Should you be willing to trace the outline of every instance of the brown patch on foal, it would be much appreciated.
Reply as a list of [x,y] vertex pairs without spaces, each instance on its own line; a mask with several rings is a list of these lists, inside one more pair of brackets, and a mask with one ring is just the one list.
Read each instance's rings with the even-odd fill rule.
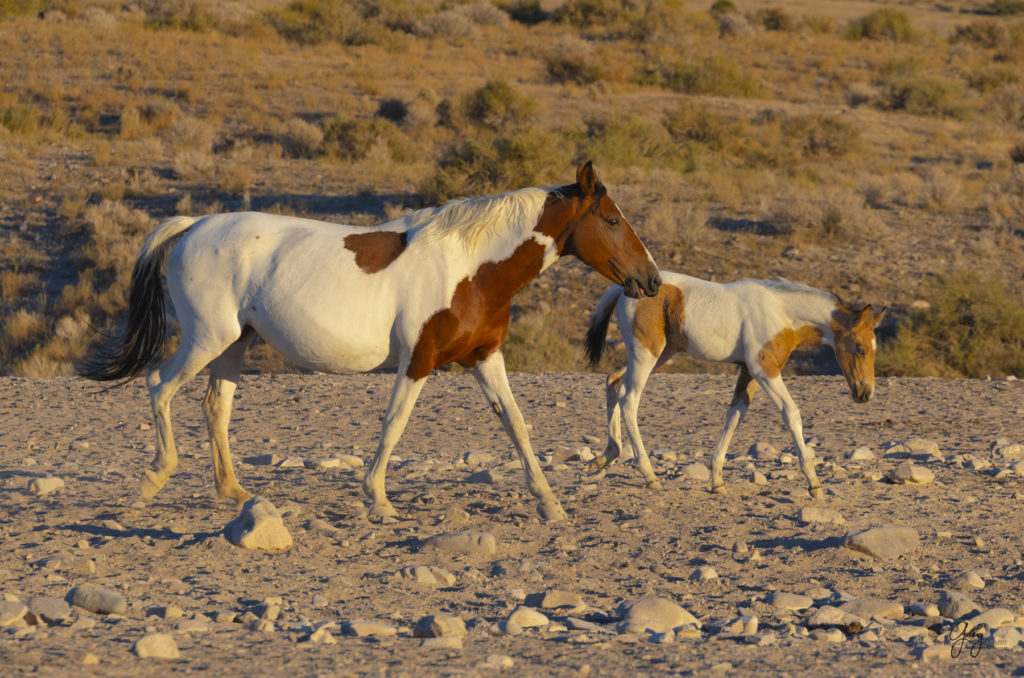
[[347,236],[344,240],[345,247],[354,253],[356,263],[365,273],[370,274],[383,270],[402,254],[407,246],[408,236],[406,232],[380,231],[371,231]]
[[672,354],[686,351],[687,339],[683,331],[685,307],[684,298],[681,289],[665,282],[656,298],[645,297],[639,300],[634,317],[633,334],[645,349],[655,356],[660,356],[667,348]]
[[812,326],[804,326],[796,329],[788,328],[782,330],[763,346],[758,355],[758,361],[762,369],[768,377],[772,379],[778,377],[791,352],[797,348],[813,346],[820,344],[823,336],[821,332]]

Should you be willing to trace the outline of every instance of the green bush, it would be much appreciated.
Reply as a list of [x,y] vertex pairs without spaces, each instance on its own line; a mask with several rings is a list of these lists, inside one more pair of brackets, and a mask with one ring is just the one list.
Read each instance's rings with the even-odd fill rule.
[[665,167],[684,170],[684,160],[668,132],[663,126],[649,124],[629,113],[619,113],[603,117],[590,117],[585,119],[584,128],[577,136],[578,158],[593,158],[596,164],[644,167]]
[[782,135],[794,148],[799,155],[806,157],[842,157],[858,147],[860,140],[860,133],[857,127],[840,116],[832,115],[809,114],[789,117],[783,120],[781,124]]
[[925,288],[930,304],[929,310],[910,313],[900,324],[895,338],[883,346],[877,358],[880,373],[898,376],[974,377],[1015,375],[1024,377],[1024,309],[1017,298],[1007,292],[1004,282],[995,278],[984,278],[975,271],[961,270],[936,278]]
[[990,14],[999,15],[1009,15],[1024,14],[1024,1],[1020,0],[995,0],[985,6],[982,11]]
[[779,31],[796,31],[798,23],[795,18],[784,10],[779,8],[769,8],[758,11],[755,15],[755,21],[763,26],[766,30]]
[[636,84],[651,85],[689,94],[704,94],[749,97],[757,94],[757,87],[752,78],[746,74],[738,63],[726,57],[714,56],[699,61],[681,60],[670,62],[656,62],[639,68],[631,78]]
[[552,20],[558,22],[565,22],[577,27],[585,28],[595,26],[619,26],[636,21],[643,15],[635,3],[628,0],[567,0],[552,12]]
[[510,127],[526,124],[533,116],[537,108],[536,100],[520,94],[504,80],[492,80],[480,88],[466,93],[456,100],[446,99],[437,107],[441,124],[457,130],[473,127],[497,132]]
[[879,9],[866,16],[852,21],[846,33],[847,39],[861,39],[884,40],[899,43],[911,42],[917,38],[916,33],[912,27],[909,16],[904,12],[892,9]]
[[319,147],[319,154],[349,161],[355,161],[365,158],[373,146],[381,140],[387,143],[393,159],[405,163],[416,156],[411,143],[396,124],[384,118],[358,119],[340,115],[322,121],[323,137]]
[[55,10],[62,12],[71,18],[78,14],[80,3],[76,0],[0,0],[0,19],[9,18],[19,16],[35,15]]
[[678,144],[695,142],[715,151],[723,150],[730,140],[742,134],[742,124],[712,112],[705,104],[686,102],[666,114],[663,123],[673,140]]
[[926,77],[897,77],[890,80],[885,87],[888,108],[923,115],[939,115],[951,117],[963,117],[969,110],[964,101],[964,85],[963,81],[934,76]]
[[315,45],[330,42],[352,45],[387,43],[391,30],[387,23],[389,18],[410,31],[412,26],[405,26],[403,18],[389,15],[387,5],[376,10],[366,6],[364,2],[348,2],[341,0],[299,0],[282,9],[265,12],[262,20],[287,40],[305,45]]
[[507,370],[524,372],[567,371],[575,369],[579,356],[578,351],[566,340],[565,333],[548,320],[552,315],[534,311],[523,315],[512,322],[502,349],[504,356]]

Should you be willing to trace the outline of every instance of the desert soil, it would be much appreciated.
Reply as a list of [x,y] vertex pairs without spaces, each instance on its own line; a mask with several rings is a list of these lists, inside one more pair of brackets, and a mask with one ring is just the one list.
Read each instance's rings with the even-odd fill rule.
[[[389,468],[388,491],[402,518],[388,525],[367,521],[360,470],[295,468],[253,463],[258,455],[317,460],[351,453],[370,461],[393,376],[245,375],[237,393],[231,431],[240,482],[276,505],[295,541],[282,553],[244,550],[227,542],[223,530],[239,509],[216,499],[199,401],[205,384],[198,378],[183,389],[172,405],[182,463],[168,485],[152,501],[140,502],[136,484],[152,458],[154,432],[142,380],[106,392],[77,379],[0,378],[0,592],[9,601],[65,597],[74,586],[91,585],[118,592],[128,601],[123,615],[98,615],[77,607],[53,625],[16,623],[0,630],[0,675],[126,675],[202,672],[223,675],[491,675],[503,661],[514,675],[1022,675],[1024,645],[950,657],[944,646],[950,621],[905,613],[829,639],[806,628],[815,609],[855,598],[931,605],[969,569],[982,574],[984,588],[963,591],[983,609],[1005,607],[1024,625],[1023,480],[991,447],[996,440],[1024,443],[1022,382],[1009,380],[880,379],[872,402],[854,404],[841,377],[791,377],[790,390],[801,407],[807,436],[815,438],[826,500],[812,502],[795,464],[783,462],[790,439],[771,403],[758,398],[733,441],[725,472],[728,494],[718,497],[682,472],[688,463],[707,462],[734,385],[729,375],[655,374],[644,396],[640,425],[665,489],[647,490],[632,465],[620,462],[598,481],[577,461],[546,467],[546,475],[570,516],[565,524],[540,523],[507,439],[469,374],[443,372],[430,378]],[[511,374],[511,382],[541,458],[563,445],[603,448],[603,378],[597,374]],[[704,624],[699,634],[618,633],[615,609],[647,595],[675,600]],[[893,560],[877,560],[841,546],[845,533],[878,526],[907,526],[918,530],[920,546]],[[934,472],[931,485],[895,485],[879,479],[908,460],[885,452],[888,443],[915,438],[934,440],[942,459],[908,459]],[[543,611],[551,624],[502,635],[503,623],[517,605],[551,589],[577,595],[582,605]],[[460,615],[468,629],[459,649],[423,647],[411,630],[423,615]],[[489,533],[498,541],[494,554],[462,555],[425,547],[423,539],[456,529]],[[131,652],[134,642],[151,631],[171,634],[181,654],[178,659],[143,659]],[[396,574],[408,565],[434,565],[456,576],[453,585],[417,584]],[[346,636],[348,621],[377,621],[398,628],[391,637]],[[768,602],[773,591],[810,595],[814,609],[780,611]],[[803,523],[798,514],[812,504],[839,512],[845,523]],[[27,489],[32,478],[59,476],[67,487],[43,496]],[[722,629],[742,614],[757,615],[757,636]],[[784,454],[772,461],[746,456],[754,443],[769,443]],[[281,598],[278,619],[260,625],[260,602]],[[846,457],[857,446],[869,446],[877,459],[854,462]],[[325,621],[334,644],[306,640]],[[700,582],[690,578],[702,565],[714,568],[718,578]],[[490,468],[493,484],[466,482],[471,473]],[[479,466],[462,462],[470,450],[491,456]],[[575,631],[570,617],[601,626]],[[752,483],[752,470],[765,474],[767,485]],[[922,632],[914,639],[900,640],[910,626]]]

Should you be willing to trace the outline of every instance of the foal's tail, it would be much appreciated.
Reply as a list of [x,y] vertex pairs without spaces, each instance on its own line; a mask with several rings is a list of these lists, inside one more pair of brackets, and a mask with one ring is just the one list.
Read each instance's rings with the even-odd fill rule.
[[168,252],[183,234],[197,221],[197,217],[177,216],[164,221],[146,236],[132,274],[129,296],[128,320],[122,336],[107,336],[77,367],[78,375],[97,381],[129,380],[137,376],[161,356],[166,337],[165,302],[162,283],[162,271]]
[[609,288],[601,298],[596,309],[591,316],[590,326],[585,337],[585,352],[591,364],[595,366],[599,363],[604,349],[607,332],[611,316],[616,304],[624,291],[622,286],[615,285]]

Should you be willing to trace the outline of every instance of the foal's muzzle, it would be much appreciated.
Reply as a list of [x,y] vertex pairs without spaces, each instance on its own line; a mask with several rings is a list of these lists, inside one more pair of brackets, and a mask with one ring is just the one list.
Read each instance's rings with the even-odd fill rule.
[[640,278],[632,277],[628,279],[624,285],[624,293],[627,297],[636,298],[641,298],[645,296],[653,297],[657,295],[662,282],[660,274],[655,272],[642,281]]
[[873,384],[862,382],[856,382],[851,384],[851,395],[856,402],[863,403],[869,401],[873,394]]

